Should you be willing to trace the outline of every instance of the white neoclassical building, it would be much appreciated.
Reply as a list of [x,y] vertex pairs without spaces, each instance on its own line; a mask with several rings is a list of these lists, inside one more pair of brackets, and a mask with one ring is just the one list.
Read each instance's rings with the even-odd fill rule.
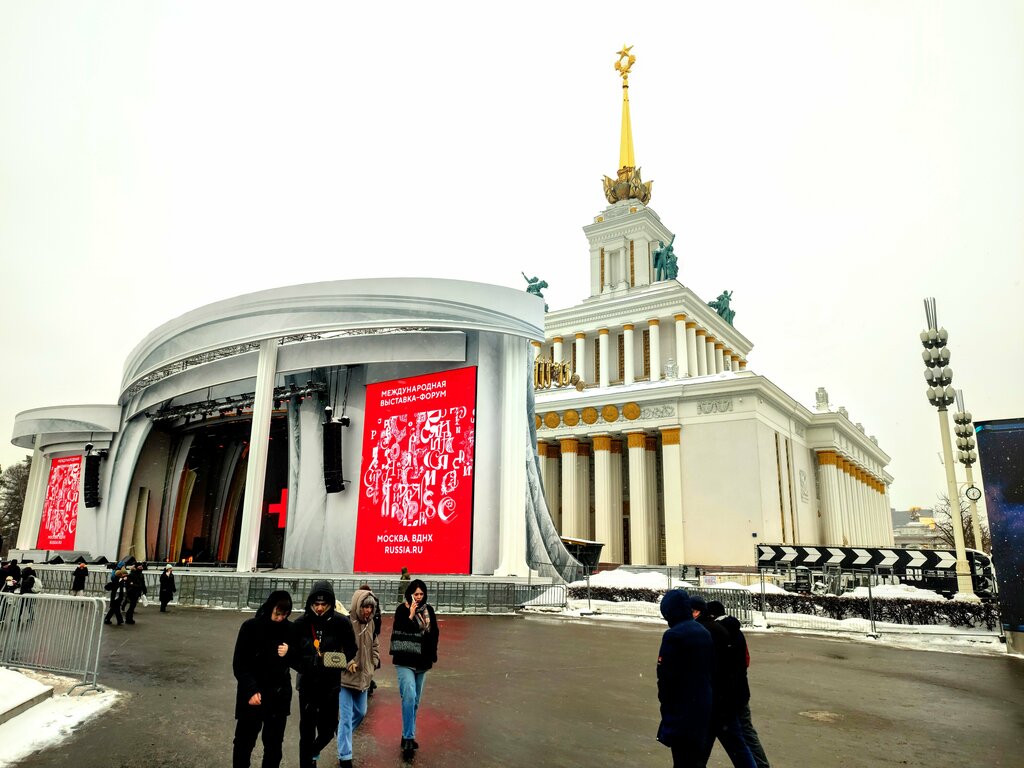
[[615,179],[605,178],[606,207],[583,229],[589,244],[589,297],[578,305],[546,314],[544,342],[534,341],[537,444],[547,503],[561,536],[604,543],[603,563],[754,565],[755,544],[892,545],[886,452],[840,409],[833,411],[822,388],[814,412],[747,367],[753,343],[732,325],[728,293],[718,297],[712,306],[678,281],[674,237],[650,205],[651,183],[642,181],[633,155],[628,96],[628,63],[624,58],[621,166]]

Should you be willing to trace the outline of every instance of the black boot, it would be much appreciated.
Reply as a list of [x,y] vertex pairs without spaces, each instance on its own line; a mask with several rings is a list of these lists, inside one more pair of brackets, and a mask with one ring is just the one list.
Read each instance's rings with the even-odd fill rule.
[[414,740],[410,739],[404,739],[403,737],[401,744],[402,756],[403,760],[408,761],[412,760],[414,758],[415,754]]

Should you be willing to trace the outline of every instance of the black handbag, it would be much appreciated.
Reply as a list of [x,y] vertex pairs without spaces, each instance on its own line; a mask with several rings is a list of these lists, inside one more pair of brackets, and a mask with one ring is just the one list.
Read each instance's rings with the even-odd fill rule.
[[390,646],[389,651],[390,655],[401,654],[420,656],[423,652],[423,640],[424,636],[422,632],[415,631],[393,630],[390,641]]

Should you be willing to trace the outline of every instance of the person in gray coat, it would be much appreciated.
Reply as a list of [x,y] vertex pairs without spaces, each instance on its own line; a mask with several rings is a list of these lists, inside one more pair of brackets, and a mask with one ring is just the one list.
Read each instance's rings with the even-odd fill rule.
[[380,659],[379,642],[374,630],[374,617],[379,603],[371,591],[358,588],[353,595],[348,619],[351,623],[356,641],[356,657],[341,674],[339,694],[339,717],[337,737],[339,768],[351,768],[353,755],[353,733],[366,715],[369,688]]

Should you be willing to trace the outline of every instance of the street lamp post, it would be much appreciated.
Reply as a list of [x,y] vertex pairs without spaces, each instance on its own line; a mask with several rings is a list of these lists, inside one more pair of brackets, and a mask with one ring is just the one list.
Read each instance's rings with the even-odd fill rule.
[[968,487],[967,496],[970,507],[972,529],[974,537],[975,548],[980,551],[984,551],[982,541],[980,522],[976,501],[979,497],[976,490],[972,492],[971,488],[975,488],[972,466],[977,460],[977,454],[975,450],[974,430],[972,414],[965,409],[962,390],[958,390],[956,396],[956,405],[958,410],[953,417],[957,439],[958,459],[965,467]]
[[[973,595],[973,586],[966,558],[966,551],[961,518],[959,511],[959,495],[954,472],[954,462],[947,415],[948,406],[955,402],[956,392],[951,385],[953,374],[949,364],[951,353],[947,346],[948,331],[938,328],[935,298],[926,298],[924,302],[928,329],[919,335],[924,349],[922,358],[926,366],[925,377],[929,385],[926,395],[930,403],[937,407],[950,506],[950,512],[956,555],[956,570],[958,593]],[[957,514],[953,514],[953,505],[957,507]]]

